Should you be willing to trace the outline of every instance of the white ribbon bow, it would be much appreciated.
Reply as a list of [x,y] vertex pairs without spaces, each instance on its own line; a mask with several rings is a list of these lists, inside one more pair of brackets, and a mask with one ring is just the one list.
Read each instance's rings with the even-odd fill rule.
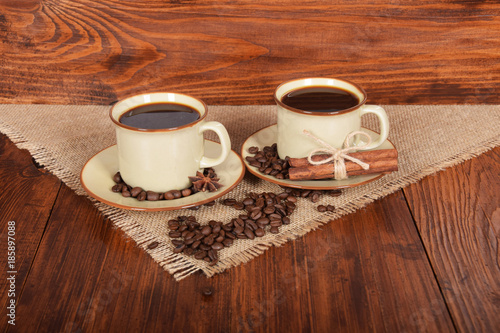
[[[333,160],[334,162],[334,179],[339,180],[346,179],[348,178],[345,164],[345,159],[353,162],[361,166],[364,170],[368,170],[370,165],[360,160],[347,155],[348,153],[365,148],[373,141],[368,133],[361,131],[354,131],[347,135],[344,141],[342,149],[338,149],[333,147],[324,141],[316,137],[306,130],[302,133],[312,138],[323,147],[312,151],[307,158],[309,163],[313,165],[319,165],[327,163]],[[362,146],[350,146],[350,139],[359,134],[367,137],[367,143]],[[313,161],[312,156],[319,153],[332,155],[329,157],[320,161]]]

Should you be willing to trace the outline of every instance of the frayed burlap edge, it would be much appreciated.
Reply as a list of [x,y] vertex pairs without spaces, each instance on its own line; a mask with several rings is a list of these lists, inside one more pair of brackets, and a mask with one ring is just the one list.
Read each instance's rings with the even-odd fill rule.
[[[206,268],[202,271],[209,277],[222,272],[227,269],[247,262],[262,254],[272,246],[280,246],[291,240],[296,239],[342,216],[352,213],[381,198],[446,168],[456,165],[479,155],[500,145],[500,138],[494,138],[469,148],[469,150],[460,152],[444,160],[431,165],[424,169],[390,181],[374,191],[363,195],[348,203],[336,208],[335,212],[328,213],[321,217],[307,222],[298,230],[282,232],[279,236],[266,241],[261,239],[255,241],[252,247],[233,256],[220,261],[216,266]],[[121,209],[105,205],[90,197],[83,189],[80,183],[80,177],[57,165],[56,161],[45,148],[27,142],[25,138],[5,123],[0,123],[0,130],[8,136],[19,148],[28,150],[36,162],[42,165],[57,177],[78,195],[83,195],[89,198],[103,215],[110,219],[115,227],[122,229],[124,233],[135,241],[137,245],[148,253],[162,268],[166,270],[178,281],[190,275],[199,269],[186,259],[173,253],[170,248],[161,245],[152,250],[147,248],[147,244],[151,243],[154,239],[143,226],[129,218]]]

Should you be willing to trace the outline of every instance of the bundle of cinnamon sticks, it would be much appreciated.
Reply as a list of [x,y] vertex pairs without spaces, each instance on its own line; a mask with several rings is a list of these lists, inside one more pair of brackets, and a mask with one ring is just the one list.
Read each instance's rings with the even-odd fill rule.
[[[398,170],[398,154],[396,149],[384,149],[380,150],[366,151],[351,153],[348,155],[369,164],[369,169],[366,170],[356,163],[346,160],[345,161],[347,176],[353,176],[380,173],[384,174]],[[289,172],[289,176],[290,180],[309,180],[334,178],[334,161],[318,165],[313,165],[308,162],[307,158],[291,158],[289,161],[290,165]],[[311,157],[313,161],[319,161],[327,159],[330,155],[315,155]]]

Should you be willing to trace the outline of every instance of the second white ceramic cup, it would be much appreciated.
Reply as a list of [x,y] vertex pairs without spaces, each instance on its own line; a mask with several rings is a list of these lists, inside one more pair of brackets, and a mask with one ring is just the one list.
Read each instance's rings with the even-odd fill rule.
[[[361,130],[361,117],[366,114],[373,113],[378,117],[380,125],[380,134],[378,138],[362,149],[364,150],[373,149],[381,145],[387,138],[389,131],[389,122],[386,112],[382,107],[375,105],[366,105],[366,93],[362,88],[353,83],[344,80],[332,78],[303,78],[284,82],[276,88],[274,98],[277,104],[277,126],[278,132],[277,147],[280,158],[290,157],[295,158],[307,157],[313,150],[323,148],[315,141],[303,134],[305,130],[337,149],[342,148],[345,139],[350,133]],[[358,104],[348,109],[332,112],[313,112],[294,108],[287,105],[282,102],[283,97],[294,90],[312,87],[324,87],[340,89],[348,92],[353,95],[359,100]],[[360,138],[354,140],[354,144],[362,145]]]

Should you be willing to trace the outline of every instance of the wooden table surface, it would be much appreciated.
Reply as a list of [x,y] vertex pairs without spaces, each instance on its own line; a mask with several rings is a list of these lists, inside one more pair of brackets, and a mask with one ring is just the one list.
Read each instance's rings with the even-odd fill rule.
[[[56,177],[34,163],[29,153],[17,148],[4,134],[0,134],[0,192],[1,266],[5,273],[0,286],[1,332],[373,332],[498,332],[500,327],[500,147],[424,179],[279,248],[272,248],[253,260],[208,279],[199,273],[177,282],[98,211],[87,198],[75,194]],[[4,0],[0,3],[0,103],[105,104],[138,92],[169,90],[191,94],[211,104],[272,104],[272,91],[277,84],[291,78],[310,76],[334,76],[353,80],[367,90],[371,102],[382,104],[500,104],[500,4],[496,1],[340,1],[334,6],[328,1],[291,1],[286,5],[279,1],[159,1],[138,2],[73,0],[64,1]],[[15,230],[15,273],[9,273],[7,237]],[[9,301],[15,301],[15,326],[9,323]]]

